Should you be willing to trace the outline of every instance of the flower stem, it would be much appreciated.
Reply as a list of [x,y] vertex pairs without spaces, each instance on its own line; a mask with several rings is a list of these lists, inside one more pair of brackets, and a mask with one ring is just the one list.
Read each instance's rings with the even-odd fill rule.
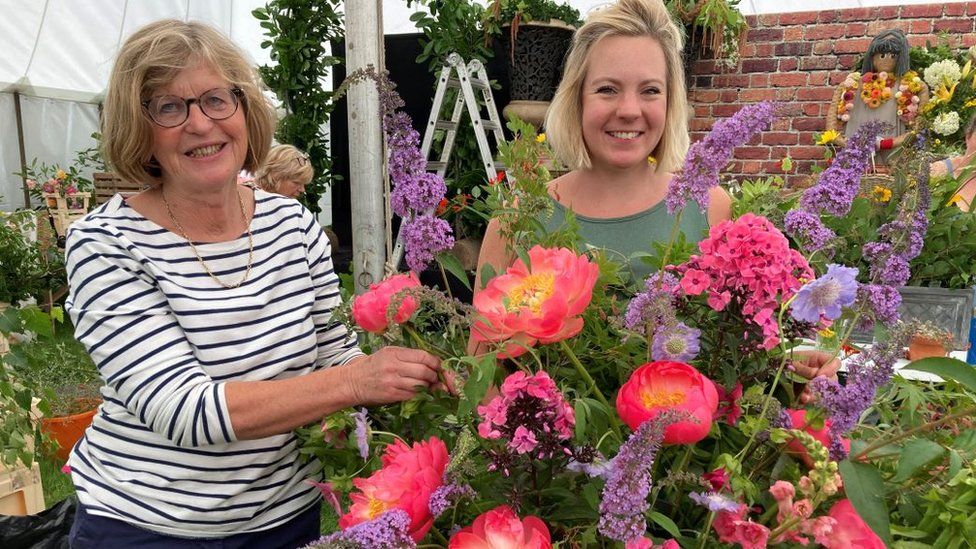
[[849,458],[852,461],[858,461],[864,459],[871,452],[885,446],[923,432],[929,431],[939,426],[961,417],[969,417],[976,413],[976,406],[971,406],[958,412],[945,416],[938,420],[915,427],[888,437],[877,440],[865,448],[857,454]]
[[393,439],[400,440],[401,442],[408,443],[403,438],[396,434],[391,432],[386,431],[376,430],[370,429],[370,435],[377,435],[388,436]]
[[448,547],[449,543],[448,539],[436,528],[431,528],[431,530],[440,543],[440,547]]
[[613,408],[597,386],[595,381],[582,364],[576,355],[565,341],[561,340],[559,343],[561,348],[575,368],[578,374],[582,377],[596,397],[610,412],[611,426],[620,437],[621,433],[616,418],[612,415]]
[[448,296],[453,299],[453,296],[450,287],[449,281],[446,274],[445,270],[442,264],[438,260],[437,264]]
[[436,356],[442,360],[446,359],[450,354],[424,340],[418,332],[408,323],[400,324],[401,329],[407,333],[410,338],[418,348],[431,354]]
[[705,549],[708,539],[708,534],[711,528],[715,516],[715,512],[709,512],[705,527],[700,533],[701,535],[701,540],[699,545],[699,549]]

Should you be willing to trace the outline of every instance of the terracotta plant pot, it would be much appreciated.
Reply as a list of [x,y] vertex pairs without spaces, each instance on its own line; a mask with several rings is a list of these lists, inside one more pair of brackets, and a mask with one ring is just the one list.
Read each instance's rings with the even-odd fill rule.
[[97,409],[97,401],[90,410],[71,415],[46,418],[42,418],[41,428],[44,433],[58,443],[57,455],[60,460],[66,461],[71,450],[77,441],[83,436],[84,432],[91,423]]
[[943,357],[947,355],[947,351],[940,341],[935,339],[916,335],[911,338],[908,350],[908,358],[912,361],[930,357]]

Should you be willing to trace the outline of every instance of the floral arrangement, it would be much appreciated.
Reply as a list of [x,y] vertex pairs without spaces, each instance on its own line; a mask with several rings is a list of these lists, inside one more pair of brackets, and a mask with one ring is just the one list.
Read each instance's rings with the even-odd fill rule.
[[81,208],[83,203],[78,194],[90,192],[94,185],[88,180],[82,177],[73,166],[67,172],[56,165],[42,165],[38,167],[32,163],[27,172],[26,186],[31,196],[43,202],[47,199],[67,198],[68,208]]
[[[857,132],[785,217],[785,233],[760,215],[748,214],[714,226],[690,254],[675,240],[653,255],[662,269],[647,279],[632,298],[615,262],[599,250],[580,250],[571,237],[538,231],[520,215],[537,215],[543,173],[529,160],[511,190],[492,189],[496,199],[518,192],[520,209],[500,207],[519,259],[503,273],[484,273],[484,285],[470,308],[397,274],[353,300],[350,317],[364,331],[367,348],[391,341],[421,347],[442,357],[458,394],[426,393],[399,405],[340,412],[302,430],[305,452],[319,459],[328,482],[318,484],[336,512],[339,529],[309,547],[655,547],[882,547],[897,540],[931,543],[944,537],[942,523],[954,524],[953,533],[974,539],[965,510],[953,510],[936,519],[924,510],[926,500],[945,493],[957,503],[976,496],[972,483],[962,490],[954,479],[971,478],[976,445],[970,430],[976,391],[969,367],[947,358],[913,365],[950,381],[925,392],[894,375],[908,332],[897,320],[897,290],[924,234],[925,186],[915,181],[898,199],[894,216],[863,249],[867,272],[829,260],[835,239],[828,218],[849,214],[879,126],[869,124]],[[669,190],[667,206],[680,213],[691,198],[706,197],[735,146],[771,125],[775,106],[758,103],[721,122],[688,152],[688,162]],[[844,382],[822,376],[809,381],[796,373],[809,361],[797,346],[827,329],[836,332],[837,345],[827,350],[837,357],[855,327],[884,326],[883,336],[848,360]],[[523,127],[524,153],[531,155],[535,133]]]
[[921,109],[921,114],[925,127],[929,128],[934,135],[929,147],[930,151],[940,155],[961,153],[964,148],[964,125],[976,111],[976,73],[973,69],[973,63],[976,58],[976,48],[958,51],[949,46],[948,38],[944,37],[935,46],[930,44],[923,48],[911,48],[912,66],[918,69],[930,91],[930,99]]

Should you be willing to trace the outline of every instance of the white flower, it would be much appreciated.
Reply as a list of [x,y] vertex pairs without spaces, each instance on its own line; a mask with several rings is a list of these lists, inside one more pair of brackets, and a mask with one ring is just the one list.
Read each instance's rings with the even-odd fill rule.
[[946,136],[952,135],[958,131],[960,123],[960,118],[958,113],[954,111],[940,114],[933,120],[932,128],[935,133]]
[[961,69],[955,61],[951,60],[944,60],[932,64],[924,70],[924,79],[931,89],[937,88],[941,85],[945,85],[949,89],[961,79]]

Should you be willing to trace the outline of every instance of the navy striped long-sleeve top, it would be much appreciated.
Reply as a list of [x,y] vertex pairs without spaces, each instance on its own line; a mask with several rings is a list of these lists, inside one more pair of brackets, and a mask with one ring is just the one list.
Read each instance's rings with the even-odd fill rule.
[[[119,195],[70,227],[65,247],[70,293],[65,307],[76,327],[76,337],[88,348],[104,380],[102,406],[68,460],[80,502],[93,513],[117,519],[163,534],[207,539],[266,529],[282,524],[318,501],[316,490],[303,481],[316,465],[299,461],[295,434],[290,433],[253,440],[237,440],[228,413],[224,390],[226,382],[283,379],[345,362],[360,354],[353,334],[331,318],[340,301],[338,281],[333,269],[328,240],[310,212],[294,200],[255,190],[255,212],[250,226],[253,236],[253,268],[241,287],[226,289],[210,278],[186,240],[138,214]],[[238,281],[248,266],[249,242],[246,234],[229,242],[195,244],[209,267],[222,281]]]

